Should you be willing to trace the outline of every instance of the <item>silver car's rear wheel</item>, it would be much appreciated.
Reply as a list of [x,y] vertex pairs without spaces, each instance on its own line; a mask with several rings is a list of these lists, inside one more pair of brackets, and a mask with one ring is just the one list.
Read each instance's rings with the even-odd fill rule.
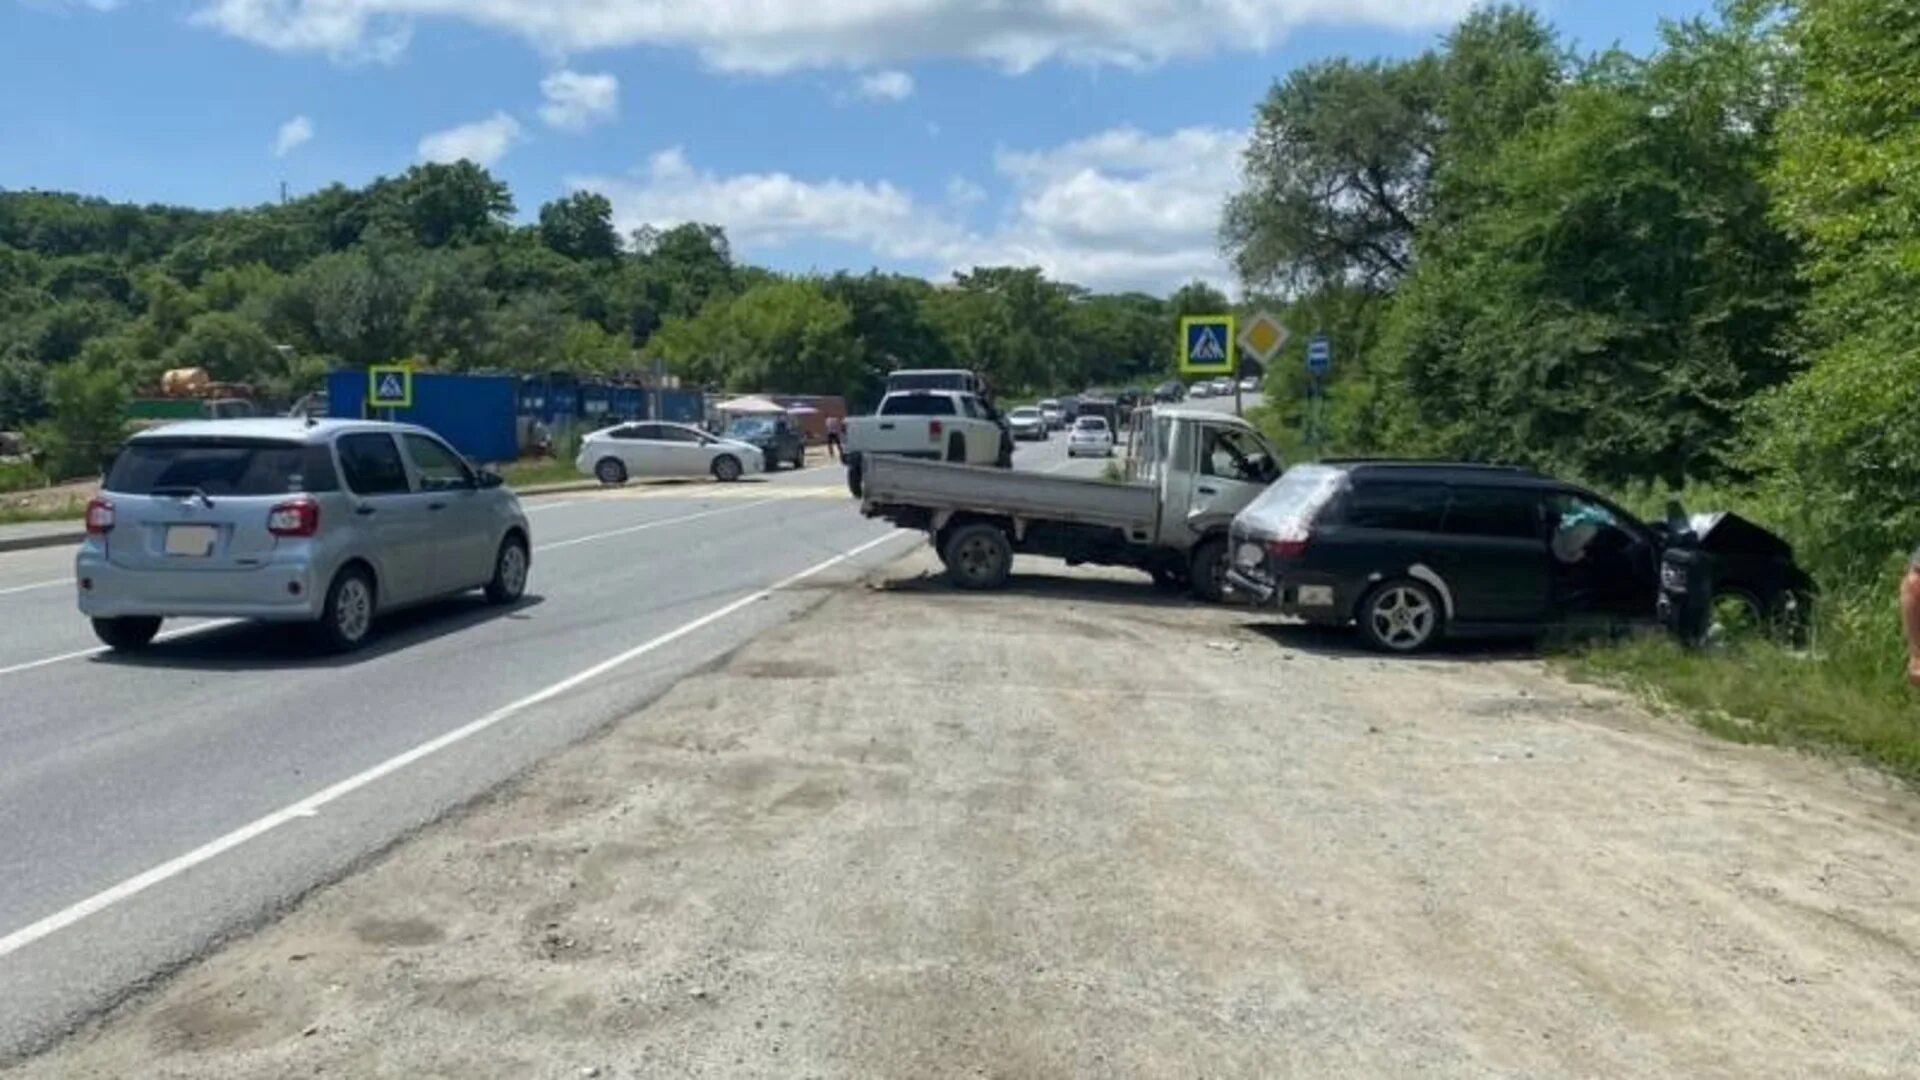
[[375,591],[370,574],[360,566],[349,566],[336,576],[328,591],[321,617],[315,631],[322,645],[331,651],[346,652],[359,648],[369,636],[375,611]]
[[602,483],[609,486],[617,486],[625,483],[628,478],[627,471],[623,463],[611,457],[601,459],[597,464],[595,470],[595,476]]

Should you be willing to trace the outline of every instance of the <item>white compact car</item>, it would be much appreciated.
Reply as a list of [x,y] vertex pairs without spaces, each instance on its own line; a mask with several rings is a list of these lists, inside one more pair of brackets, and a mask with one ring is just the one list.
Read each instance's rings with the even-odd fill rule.
[[631,478],[684,478],[710,476],[725,483],[737,480],[743,475],[764,472],[766,455],[760,447],[750,443],[719,437],[688,425],[659,422],[640,422],[599,430],[585,436],[575,463],[578,470],[608,485],[621,485]]
[[1090,456],[1111,457],[1115,446],[1114,434],[1104,418],[1096,416],[1085,416],[1077,419],[1070,433],[1068,447],[1069,457]]

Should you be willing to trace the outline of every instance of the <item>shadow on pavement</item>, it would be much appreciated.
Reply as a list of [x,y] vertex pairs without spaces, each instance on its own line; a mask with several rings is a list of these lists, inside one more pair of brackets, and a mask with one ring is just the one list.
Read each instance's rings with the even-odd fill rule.
[[1411,657],[1399,657],[1368,648],[1352,629],[1322,627],[1296,622],[1261,621],[1245,623],[1242,628],[1264,637],[1285,648],[1327,657],[1362,658],[1391,661],[1396,659],[1470,663],[1535,659],[1543,654],[1531,639],[1499,638],[1470,638],[1444,639],[1431,649]]
[[529,619],[544,598],[530,594],[510,606],[494,606],[475,593],[413,607],[377,619],[367,644],[357,652],[341,655],[327,654],[311,641],[303,624],[248,622],[158,643],[139,653],[100,653],[91,662],[114,666],[223,671],[347,668],[376,660],[389,654],[499,619]]

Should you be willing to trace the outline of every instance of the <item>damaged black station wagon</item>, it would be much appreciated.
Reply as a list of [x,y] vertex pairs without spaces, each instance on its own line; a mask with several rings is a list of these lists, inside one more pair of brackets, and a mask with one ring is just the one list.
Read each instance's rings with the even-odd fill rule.
[[[1666,521],[1648,526],[1592,491],[1515,467],[1408,461],[1332,461],[1294,467],[1237,517],[1231,529],[1229,583],[1234,592],[1315,624],[1354,627],[1372,647],[1396,653],[1418,652],[1446,635],[1529,634],[1554,625],[1608,625],[1653,620],[1661,610],[1662,556],[1675,540],[1698,545],[1703,540]],[[1805,607],[1811,586],[1782,541],[1745,521],[1727,536],[1757,535],[1769,542],[1750,552],[1728,552],[1724,574],[1711,585],[1715,600],[1739,606],[1752,620],[1769,621]]]

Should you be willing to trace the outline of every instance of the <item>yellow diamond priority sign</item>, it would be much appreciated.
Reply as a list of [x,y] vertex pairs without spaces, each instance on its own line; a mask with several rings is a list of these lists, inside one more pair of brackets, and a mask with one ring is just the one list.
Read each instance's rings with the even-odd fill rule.
[[1263,366],[1269,365],[1285,346],[1290,338],[1290,332],[1277,318],[1267,312],[1261,312],[1248,321],[1239,334],[1238,343],[1241,349]]

